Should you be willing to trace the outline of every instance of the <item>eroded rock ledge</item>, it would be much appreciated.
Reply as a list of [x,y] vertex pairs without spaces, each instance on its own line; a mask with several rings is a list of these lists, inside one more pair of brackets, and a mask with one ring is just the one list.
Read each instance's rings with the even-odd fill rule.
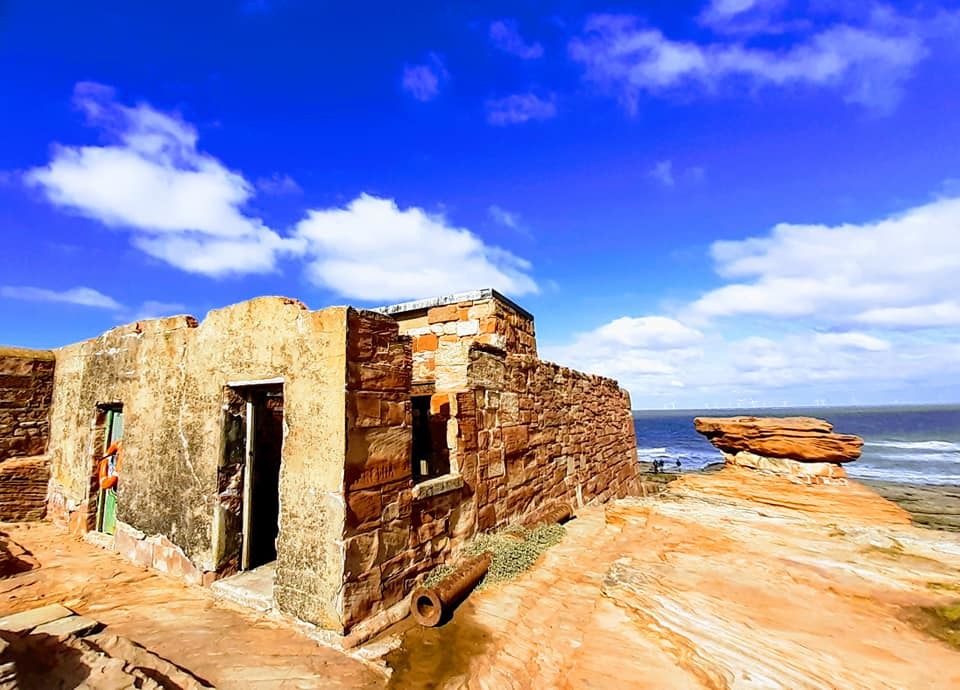
[[745,416],[725,418],[695,418],[694,427],[721,451],[728,465],[733,465],[820,482],[842,479],[847,476],[841,464],[856,460],[860,455],[863,441],[859,436],[835,433],[831,424],[825,420],[809,417],[762,418]]

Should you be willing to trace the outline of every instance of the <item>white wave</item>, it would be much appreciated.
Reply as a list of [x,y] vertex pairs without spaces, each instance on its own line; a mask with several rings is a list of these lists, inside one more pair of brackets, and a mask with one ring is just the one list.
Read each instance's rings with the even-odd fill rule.
[[909,450],[918,450],[951,451],[960,452],[960,443],[939,440],[921,441],[905,441],[886,440],[882,441],[865,441],[865,447],[876,447],[902,449]]
[[894,482],[939,485],[960,485],[960,474],[942,474],[910,471],[893,468],[859,467],[847,466],[848,476],[852,479],[876,479]]
[[869,451],[863,454],[861,461],[865,464],[922,464],[926,466],[942,463],[953,464],[960,462],[960,452],[891,452]]
[[671,455],[664,446],[663,448],[637,448],[637,452],[638,456],[662,456],[671,457]]

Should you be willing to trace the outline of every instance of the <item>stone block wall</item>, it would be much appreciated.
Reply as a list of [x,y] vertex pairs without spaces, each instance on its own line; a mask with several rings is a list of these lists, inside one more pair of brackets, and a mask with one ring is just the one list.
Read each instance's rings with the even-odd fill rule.
[[400,333],[411,336],[413,347],[413,380],[418,383],[435,381],[438,375],[435,368],[443,366],[440,351],[463,342],[477,342],[494,346],[512,353],[536,355],[536,343],[533,317],[490,290],[467,293],[462,300],[430,307],[391,314],[399,323]]
[[23,458],[16,458],[0,463],[0,521],[31,521],[43,519],[46,513],[46,503],[49,474],[49,462],[47,456],[34,456]]
[[45,455],[49,439],[49,419],[53,388],[55,361],[54,353],[50,351],[3,347],[0,350],[0,520],[38,520],[44,517],[46,510],[46,496],[50,465]]
[[[430,406],[448,413],[445,441],[450,451],[451,474],[415,484],[412,477],[411,352],[411,337],[397,337],[397,323],[384,316],[380,322],[350,320],[348,339],[349,358],[347,419],[348,435],[345,480],[346,521],[343,540],[345,559],[343,600],[343,628],[345,632],[363,620],[382,611],[406,597],[423,575],[442,563],[477,530],[472,496],[476,465],[463,462],[462,443],[457,444],[461,426],[456,419],[466,417],[475,397],[472,392],[434,394]],[[462,431],[475,438],[469,424],[463,424]]]
[[412,441],[410,396],[411,372],[411,344],[409,338],[398,336],[397,324],[391,318],[351,310],[348,320],[347,425],[344,483],[346,514],[343,534],[344,566],[342,596],[342,630],[347,631],[356,623],[379,611],[385,599],[393,600],[404,595],[402,555],[406,552],[410,536],[411,494],[411,445]]
[[[361,390],[349,385],[348,424],[347,517],[345,535],[344,630],[404,599],[429,570],[455,559],[458,551],[477,533],[520,522],[562,504],[575,508],[584,504],[639,493],[639,474],[629,396],[612,380],[581,373],[522,354],[508,355],[500,349],[479,343],[461,343],[459,359],[451,357],[450,364],[463,369],[465,390],[436,392],[431,397],[431,408],[447,412],[446,441],[450,459],[451,474],[414,483],[411,474],[409,407],[402,418],[394,407],[409,397],[390,384],[396,379],[385,369],[380,377],[367,376]],[[394,369],[400,371],[401,353],[396,350]]]
[[55,361],[55,354],[50,351],[0,347],[0,463],[11,458],[43,455],[46,451],[49,437],[49,415],[53,389]]
[[476,480],[477,530],[484,531],[525,519],[563,504],[575,508],[591,502],[601,502],[639,493],[639,470],[629,394],[613,380],[572,370],[528,355],[504,355],[476,348],[471,351],[470,371],[475,382],[477,475]]

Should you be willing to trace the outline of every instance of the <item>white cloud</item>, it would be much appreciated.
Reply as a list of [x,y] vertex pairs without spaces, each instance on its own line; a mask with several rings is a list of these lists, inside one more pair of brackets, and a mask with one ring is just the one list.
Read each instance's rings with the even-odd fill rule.
[[488,100],[486,104],[487,112],[487,122],[496,126],[519,124],[532,120],[546,120],[555,117],[558,111],[552,96],[548,99],[544,99],[532,93],[521,93],[497,99]]
[[515,296],[538,292],[538,286],[530,276],[530,263],[500,248],[487,245],[469,230],[450,225],[444,216],[430,214],[418,207],[400,209],[394,201],[363,194],[343,208],[309,211],[306,218],[297,225],[296,236],[306,243],[308,259],[307,276],[313,283],[330,288],[347,297],[371,301],[408,299],[489,286]]
[[135,321],[160,318],[187,313],[187,307],[180,303],[173,303],[148,300],[141,304],[139,308],[132,315],[131,320]]
[[705,168],[698,166],[693,166],[681,169],[676,169],[672,160],[667,159],[655,163],[648,173],[650,178],[661,185],[668,188],[676,186],[679,182],[684,182],[696,184],[701,182],[705,179],[706,173]]
[[489,29],[489,37],[492,44],[498,49],[524,59],[534,59],[542,57],[544,51],[542,46],[538,41],[528,45],[520,34],[515,21],[511,20],[499,20],[491,23]]
[[714,243],[711,250],[719,275],[736,282],[708,292],[692,304],[688,315],[700,319],[744,315],[774,317],[813,317],[831,323],[860,323],[895,328],[950,326],[957,324],[960,299],[960,235],[960,197],[941,199],[871,223],[834,226],[779,224],[767,236]]
[[491,205],[488,209],[489,217],[497,223],[505,227],[516,230],[521,228],[521,226],[518,215],[503,208],[497,205]]
[[856,316],[855,320],[864,324],[881,327],[904,329],[912,328],[960,326],[960,300],[948,300],[929,304],[904,307],[894,307],[870,308]]
[[588,20],[582,34],[571,40],[569,50],[571,58],[583,65],[586,78],[612,91],[632,114],[637,111],[641,93],[660,94],[683,87],[686,94],[693,85],[714,93],[721,84],[740,81],[750,85],[780,86],[806,85],[837,89],[847,101],[879,109],[888,109],[900,98],[902,86],[926,51],[914,24],[888,13],[867,26],[835,24],[779,50],[750,47],[738,42],[718,42],[706,44],[668,39],[659,29],[645,26],[637,17],[625,15],[595,15]]
[[401,81],[402,88],[415,99],[424,102],[432,100],[439,94],[442,83],[450,77],[441,57],[434,53],[430,53],[426,63],[414,65],[404,65]]
[[673,350],[697,345],[703,338],[703,333],[674,319],[661,316],[647,316],[645,317],[621,317],[593,331],[589,336],[590,342],[598,338],[603,342],[627,347],[651,350]]
[[214,276],[272,271],[278,254],[298,250],[297,245],[269,228],[259,219],[245,214],[242,208],[254,191],[243,176],[226,168],[221,162],[197,149],[197,131],[177,116],[162,113],[145,104],[130,107],[115,102],[113,89],[99,84],[77,83],[74,104],[85,113],[89,124],[98,127],[113,142],[102,146],[55,146],[50,164],[26,172],[25,182],[41,188],[51,203],[105,224],[131,232],[135,247],[180,269]]
[[296,181],[290,176],[286,174],[275,173],[267,177],[261,177],[256,180],[255,184],[256,188],[265,193],[275,195],[298,194],[302,193],[302,189]]
[[[213,157],[198,150],[196,130],[177,116],[163,113],[143,104],[131,107],[116,103],[110,88],[95,84],[78,84],[75,104],[111,141],[101,146],[56,147],[50,164],[27,172],[26,181],[41,188],[52,203],[130,233],[134,247],[180,270],[209,276],[273,271],[279,256],[287,255],[303,261],[308,278],[345,296],[373,300],[419,297],[490,286],[518,296],[538,291],[529,262],[503,249],[488,245],[468,229],[451,225],[445,218],[414,207],[402,210],[391,200],[361,195],[345,208],[313,209],[297,224],[292,236],[282,236],[241,209],[255,189],[240,173],[229,170]],[[120,310],[121,305],[94,294],[75,290],[61,293],[35,288],[8,288],[7,296],[85,303]],[[300,190],[289,176],[278,174],[257,181],[258,186],[275,194]],[[140,311],[122,311],[134,315],[181,306],[147,302]],[[520,229],[516,217],[501,209],[500,221],[510,220]]]
[[789,400],[810,404],[820,400],[837,403],[876,401],[940,399],[955,401],[960,379],[960,252],[960,200],[960,196],[936,200],[874,222],[834,226],[777,224],[766,236],[714,243],[711,250],[719,276],[727,282],[669,316],[620,317],[575,338],[568,344],[540,347],[548,358],[588,371],[614,377],[631,391],[636,406],[724,404],[730,406]]
[[656,163],[649,173],[650,177],[667,187],[673,187],[675,183],[673,172],[673,163],[669,160],[664,160]]
[[508,210],[498,205],[491,205],[488,209],[488,214],[491,220],[501,226],[509,229],[529,239],[533,239],[534,236],[530,229],[517,213]]
[[91,287],[77,287],[61,291],[27,286],[1,286],[0,291],[0,297],[30,301],[65,303],[94,308],[115,311],[123,309],[123,304]]
[[[698,17],[698,22],[718,32],[747,34],[775,32],[779,33],[785,28],[784,24],[771,22],[772,15],[784,7],[784,0],[712,0]],[[800,22],[793,22],[792,25],[799,26]]]
[[814,342],[830,347],[877,352],[890,349],[890,342],[867,334],[856,332],[843,332],[841,333],[820,333],[813,336]]

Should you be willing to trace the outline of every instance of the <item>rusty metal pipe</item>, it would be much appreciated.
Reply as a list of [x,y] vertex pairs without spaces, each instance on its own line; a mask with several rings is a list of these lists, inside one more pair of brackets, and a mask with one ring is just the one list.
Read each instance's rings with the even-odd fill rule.
[[572,517],[572,511],[571,507],[565,504],[558,504],[551,508],[536,513],[524,523],[525,528],[532,529],[540,525],[545,525],[563,523]]
[[416,621],[426,627],[435,627],[442,621],[447,620],[457,606],[481,580],[488,570],[492,561],[492,554],[488,551],[480,555],[466,560],[452,573],[432,587],[417,587],[410,596],[410,612]]

